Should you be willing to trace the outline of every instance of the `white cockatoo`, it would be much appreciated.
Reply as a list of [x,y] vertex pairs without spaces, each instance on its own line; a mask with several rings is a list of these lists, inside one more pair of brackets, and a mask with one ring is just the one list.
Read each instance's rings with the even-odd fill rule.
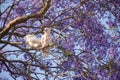
[[49,28],[45,28],[44,31],[44,33],[41,38],[41,42],[43,50],[43,54],[44,56],[48,56],[48,54],[50,50],[50,45],[52,44],[52,40],[51,29]]
[[29,34],[25,36],[25,40],[27,45],[31,48],[36,49],[40,49],[42,47],[40,39],[36,38],[37,37],[33,34]]

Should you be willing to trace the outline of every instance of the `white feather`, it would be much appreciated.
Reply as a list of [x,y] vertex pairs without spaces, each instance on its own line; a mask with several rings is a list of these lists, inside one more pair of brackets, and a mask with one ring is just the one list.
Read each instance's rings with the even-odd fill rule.
[[52,36],[50,32],[52,30],[49,28],[45,28],[44,34],[43,34],[41,38],[41,42],[43,50],[43,52],[44,56],[48,56],[48,54],[50,50],[50,46],[52,43]]
[[36,38],[35,35],[31,34],[33,35],[29,34],[25,36],[26,44],[30,47],[35,49],[39,49],[41,47],[41,43],[40,39]]

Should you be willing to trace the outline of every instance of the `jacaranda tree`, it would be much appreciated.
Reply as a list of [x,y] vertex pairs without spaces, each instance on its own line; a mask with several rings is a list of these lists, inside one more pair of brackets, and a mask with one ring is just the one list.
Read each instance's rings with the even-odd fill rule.
[[[120,0],[1,0],[0,25],[0,80],[19,80],[17,79],[24,80],[120,80]],[[25,36],[28,34],[34,34],[39,40],[44,32],[44,28],[51,28],[51,31],[53,44],[50,48],[49,55],[46,57],[41,54],[43,54],[42,49],[33,49],[28,46],[25,42]],[[6,73],[10,76],[3,76],[2,73]]]

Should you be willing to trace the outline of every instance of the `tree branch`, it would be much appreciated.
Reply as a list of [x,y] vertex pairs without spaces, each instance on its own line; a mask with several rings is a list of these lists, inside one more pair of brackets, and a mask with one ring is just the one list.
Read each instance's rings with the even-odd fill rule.
[[48,0],[45,4],[45,6],[38,12],[37,13],[25,16],[19,17],[9,22],[5,28],[0,32],[0,39],[6,35],[7,35],[9,31],[12,27],[13,26],[19,23],[22,23],[26,21],[31,18],[37,18],[43,16],[47,11],[49,9],[51,0]]
[[5,41],[1,41],[0,39],[0,44],[5,43],[15,45],[19,45],[23,43],[21,42],[15,42]]

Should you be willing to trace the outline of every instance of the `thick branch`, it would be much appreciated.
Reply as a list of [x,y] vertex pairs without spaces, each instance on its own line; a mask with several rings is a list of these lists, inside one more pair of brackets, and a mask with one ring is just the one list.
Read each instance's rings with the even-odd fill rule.
[[19,17],[9,22],[7,26],[0,32],[0,39],[6,35],[7,35],[9,31],[12,27],[13,26],[19,23],[22,23],[26,21],[31,18],[37,18],[43,16],[47,11],[49,9],[51,0],[49,0],[44,4],[46,5],[42,8],[43,9],[38,12],[38,13],[25,16]]
[[0,44],[5,43],[9,44],[16,45],[22,44],[22,42],[15,42],[5,41],[1,41],[0,39]]

